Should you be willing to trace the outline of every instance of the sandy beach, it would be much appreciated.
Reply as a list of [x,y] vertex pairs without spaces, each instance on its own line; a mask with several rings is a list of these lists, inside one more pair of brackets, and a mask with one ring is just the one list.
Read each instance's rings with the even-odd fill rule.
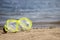
[[33,29],[28,32],[26,30],[25,32],[21,31],[16,33],[9,33],[3,34],[3,32],[4,31],[0,30],[0,40],[60,40],[60,28],[54,28],[52,29]]
[[[0,0],[0,40],[60,40],[60,0]],[[8,29],[11,29],[8,31],[13,30],[9,27],[11,27],[15,29],[16,28],[17,30],[17,28],[21,31],[14,33],[9,32],[5,33],[3,31],[3,27],[7,26],[6,27],[8,26]],[[30,27],[31,23],[32,25],[32,29],[29,31],[22,31],[19,29],[23,28],[24,29],[25,28],[26,30],[26,25],[29,29]],[[29,19],[26,19],[26,21],[25,21],[25,17]],[[13,19],[10,21],[8,20]]]

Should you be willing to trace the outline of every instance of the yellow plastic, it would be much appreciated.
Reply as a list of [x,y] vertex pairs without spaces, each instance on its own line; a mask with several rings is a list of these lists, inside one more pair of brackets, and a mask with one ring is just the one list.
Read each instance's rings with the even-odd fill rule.
[[[30,31],[30,30],[32,27],[32,21],[29,19],[25,17],[22,17],[24,18],[21,18],[18,20],[13,19],[9,19],[7,20],[5,25],[4,26],[5,31],[10,32],[8,31],[15,32],[20,31],[20,30],[24,30],[25,32],[25,30]],[[10,22],[14,23],[15,22],[16,23],[15,26],[17,28],[13,29],[11,25],[9,27],[9,23],[12,23]],[[28,27],[23,21],[22,23],[23,20],[27,22],[28,23]],[[22,27],[21,29],[20,26]],[[19,31],[19,27],[20,29]],[[14,26],[13,25],[13,27],[14,27]]]
[[[18,24],[22,26],[22,30],[26,30],[29,31],[32,27],[32,21],[29,19],[25,17],[21,18],[20,18],[18,22],[20,23]],[[25,20],[29,25],[28,27],[24,22],[21,21]]]
[[[17,32],[18,30],[18,24],[17,20],[13,19],[9,19],[9,21],[8,19],[4,27],[7,32],[9,32],[10,29],[12,32]],[[9,26],[10,21],[11,22],[15,22],[16,24],[16,28],[15,31],[12,27],[11,29],[11,26]]]

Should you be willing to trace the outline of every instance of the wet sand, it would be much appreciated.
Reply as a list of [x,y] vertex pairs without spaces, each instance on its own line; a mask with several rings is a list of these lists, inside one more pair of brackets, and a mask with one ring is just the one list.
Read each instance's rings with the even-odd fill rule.
[[33,22],[33,28],[53,28],[60,27],[60,21],[55,21],[57,22]]
[[60,28],[54,28],[50,29],[34,29],[30,30],[30,32],[25,31],[25,32],[20,31],[20,32],[15,33],[11,33],[3,34],[2,30],[0,30],[0,40],[60,40]]

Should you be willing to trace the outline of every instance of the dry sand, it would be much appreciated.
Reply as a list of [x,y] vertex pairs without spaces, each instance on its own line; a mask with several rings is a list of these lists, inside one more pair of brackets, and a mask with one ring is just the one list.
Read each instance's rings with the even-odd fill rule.
[[60,40],[60,28],[54,28],[52,29],[33,29],[29,32],[25,32],[27,31],[23,32],[11,33],[3,34],[2,30],[0,30],[0,40]]

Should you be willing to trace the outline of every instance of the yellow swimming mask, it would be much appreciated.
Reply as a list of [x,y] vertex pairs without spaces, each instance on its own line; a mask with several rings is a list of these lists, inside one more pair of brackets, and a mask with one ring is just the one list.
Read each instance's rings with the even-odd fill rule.
[[[5,31],[10,32],[15,32],[22,30],[27,31],[25,30],[29,31],[32,27],[32,21],[29,19],[25,17],[22,17],[24,18],[20,18],[19,20],[12,19],[8,19],[6,22],[5,26],[4,27]],[[19,29],[20,27],[20,30]]]

